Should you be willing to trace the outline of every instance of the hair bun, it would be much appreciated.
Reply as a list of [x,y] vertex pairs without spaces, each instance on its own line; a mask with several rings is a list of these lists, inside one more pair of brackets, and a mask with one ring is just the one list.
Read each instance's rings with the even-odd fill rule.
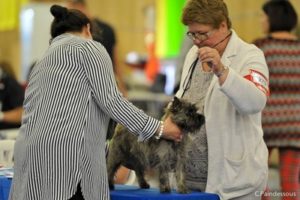
[[68,9],[64,7],[57,5],[53,5],[52,7],[51,5],[50,11],[53,16],[58,19],[65,19],[68,13]]

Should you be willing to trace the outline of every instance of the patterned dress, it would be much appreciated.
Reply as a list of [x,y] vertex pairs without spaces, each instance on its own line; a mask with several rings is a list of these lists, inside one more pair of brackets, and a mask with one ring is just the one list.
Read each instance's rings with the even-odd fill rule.
[[265,141],[269,147],[291,147],[300,148],[300,41],[298,40],[277,39],[269,37],[257,40],[254,43],[264,52],[269,69],[270,75],[270,92],[271,94],[268,100],[267,105],[263,113],[262,121],[263,125]]
[[[196,134],[189,134],[189,140],[188,145],[186,148],[187,157],[186,170],[186,182],[189,189],[205,191],[207,179],[208,157],[208,150],[206,132],[205,123]],[[203,114],[204,108],[204,103],[207,91],[213,77],[213,72],[204,72],[198,63],[193,73],[190,87],[184,95],[183,98],[190,102],[195,103],[199,109],[198,112]]]

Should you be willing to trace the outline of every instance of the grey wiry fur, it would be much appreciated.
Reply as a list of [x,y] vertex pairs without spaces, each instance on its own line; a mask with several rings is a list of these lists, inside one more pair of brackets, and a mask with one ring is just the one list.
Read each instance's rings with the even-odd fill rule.
[[[168,172],[175,171],[178,193],[188,193],[185,183],[185,152],[186,138],[184,135],[182,142],[178,143],[162,139],[158,140],[153,137],[146,142],[138,142],[136,137],[125,128],[119,124],[116,129],[109,148],[109,152],[107,160],[108,176],[110,189],[114,189],[114,175],[118,168],[122,165],[135,171],[139,184],[141,188],[150,188],[144,177],[144,171],[149,168],[158,170],[160,192],[170,192],[170,188]],[[199,129],[204,124],[204,116],[197,113],[197,109],[195,105],[179,99],[175,97],[170,107],[166,112],[165,116],[170,115],[173,122],[185,133],[192,133]]]

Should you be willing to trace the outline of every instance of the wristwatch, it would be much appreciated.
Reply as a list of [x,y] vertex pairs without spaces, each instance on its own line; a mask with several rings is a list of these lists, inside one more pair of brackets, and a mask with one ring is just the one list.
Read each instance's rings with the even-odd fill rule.
[[218,72],[215,73],[215,74],[218,78],[221,77],[228,68],[228,67],[223,65],[223,69]]

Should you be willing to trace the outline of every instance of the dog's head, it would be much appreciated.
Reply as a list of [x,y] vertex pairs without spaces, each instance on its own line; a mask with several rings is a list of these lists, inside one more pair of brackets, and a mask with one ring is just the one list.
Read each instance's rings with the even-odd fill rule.
[[195,104],[190,103],[182,99],[180,99],[176,97],[174,97],[173,101],[168,111],[171,116],[172,121],[183,131],[186,132],[194,132],[200,129],[200,127],[204,124],[205,120],[204,116],[201,114],[197,113],[198,108],[197,108]]

